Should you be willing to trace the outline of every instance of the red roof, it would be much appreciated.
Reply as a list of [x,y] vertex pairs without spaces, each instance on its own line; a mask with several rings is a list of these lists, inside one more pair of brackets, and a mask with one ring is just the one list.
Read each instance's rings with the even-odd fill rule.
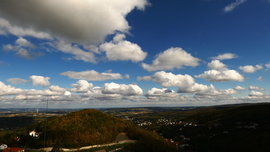
[[9,147],[5,149],[4,148],[3,152],[17,152],[24,151],[24,149],[16,147]]

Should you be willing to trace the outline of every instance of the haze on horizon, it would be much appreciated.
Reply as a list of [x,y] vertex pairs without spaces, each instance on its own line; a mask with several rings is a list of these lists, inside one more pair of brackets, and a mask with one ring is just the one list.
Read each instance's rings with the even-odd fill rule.
[[49,108],[94,108],[123,107],[166,106],[199,106],[240,103],[252,103],[269,102],[270,98],[270,57],[270,38],[270,0],[226,0],[222,1],[208,0],[180,1],[138,0],[48,0],[44,1],[26,0],[22,1],[10,0],[1,0],[0,5],[0,68],[1,72],[0,83],[0,108],[39,108],[47,106],[45,101],[49,100]]

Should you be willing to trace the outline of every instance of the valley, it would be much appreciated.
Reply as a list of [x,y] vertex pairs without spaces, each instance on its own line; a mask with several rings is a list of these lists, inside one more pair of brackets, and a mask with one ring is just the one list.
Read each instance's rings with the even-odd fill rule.
[[[266,151],[270,150],[268,146],[270,134],[270,122],[268,119],[270,115],[270,104],[265,103],[263,104],[251,104],[229,105],[206,107],[166,107],[122,108],[104,109],[94,110],[92,114],[86,114],[87,110],[73,109],[69,109],[61,110],[51,109],[46,112],[42,112],[30,111],[26,112],[22,110],[16,113],[11,110],[7,113],[1,112],[0,120],[6,123],[1,123],[1,142],[9,142],[13,140],[4,138],[12,138],[12,132],[20,133],[20,138],[30,139],[24,132],[24,136],[21,130],[27,131],[39,128],[41,135],[45,131],[41,128],[46,120],[48,124],[54,124],[54,126],[49,125],[49,128],[54,129],[47,132],[47,137],[54,140],[47,141],[48,144],[58,140],[61,141],[65,138],[73,138],[69,141],[67,140],[60,143],[61,147],[82,147],[88,145],[104,144],[114,142],[116,135],[109,133],[111,129],[117,132],[127,132],[128,136],[139,142],[126,146],[132,149],[136,146],[145,144],[150,145],[157,145],[156,140],[163,140],[172,147],[176,147],[175,151],[195,151],[193,152],[216,151]],[[72,130],[76,131],[71,135],[67,135],[52,136],[58,131],[62,131],[61,135]],[[92,135],[87,138],[83,132],[87,132]],[[148,131],[147,136],[142,134],[143,130]],[[43,145],[42,139],[39,146]],[[156,139],[152,141],[149,137]],[[92,142],[93,137],[97,139]],[[18,121],[21,125],[16,125]],[[88,124],[88,129],[84,126]],[[81,140],[87,140],[83,143]],[[87,131],[90,126],[91,130]],[[112,120],[112,124],[108,124]],[[38,126],[33,124],[40,124]],[[89,124],[86,120],[90,121]],[[135,124],[134,128],[132,124]],[[35,142],[38,140],[32,140]],[[125,149],[120,150],[125,151]]]

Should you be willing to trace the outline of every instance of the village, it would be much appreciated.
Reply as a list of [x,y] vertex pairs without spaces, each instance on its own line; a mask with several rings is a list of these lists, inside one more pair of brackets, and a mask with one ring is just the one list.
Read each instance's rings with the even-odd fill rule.
[[[219,136],[223,135],[226,136],[226,135],[231,133],[232,135],[235,131],[252,130],[256,130],[259,126],[259,124],[254,122],[236,122],[232,124],[234,125],[223,125],[219,123],[209,124],[201,124],[192,122],[182,121],[181,120],[177,121],[172,119],[162,118],[160,118],[156,120],[150,119],[152,120],[140,119],[129,118],[127,119],[138,125],[146,129],[150,130],[163,137],[169,142],[176,146],[177,148],[181,148],[184,149],[189,146],[190,146],[190,141],[195,138],[199,136],[207,136],[208,139],[212,138],[215,136]],[[195,132],[190,135],[189,135],[191,131]],[[198,130],[202,130],[206,132],[203,132],[203,133]],[[174,133],[173,135],[170,133]]]

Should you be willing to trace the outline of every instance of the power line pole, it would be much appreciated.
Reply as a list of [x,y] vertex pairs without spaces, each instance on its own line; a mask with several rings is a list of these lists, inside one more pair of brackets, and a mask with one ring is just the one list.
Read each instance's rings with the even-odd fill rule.
[[47,100],[45,114],[45,127],[44,131],[45,129],[44,136],[44,141],[43,148],[44,146],[43,150],[45,151],[46,138],[46,134],[47,122],[47,117],[46,117],[48,109],[48,98],[47,96]]

